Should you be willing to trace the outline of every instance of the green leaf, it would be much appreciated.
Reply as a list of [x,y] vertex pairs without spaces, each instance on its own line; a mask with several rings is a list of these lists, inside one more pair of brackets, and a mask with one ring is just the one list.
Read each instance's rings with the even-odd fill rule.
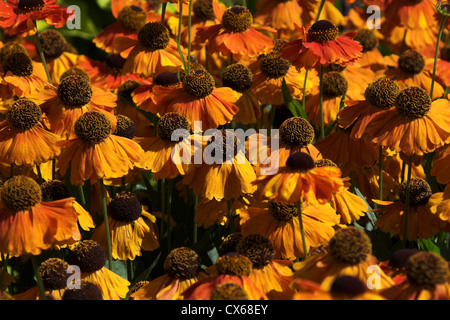
[[430,239],[421,239],[423,240],[418,240],[418,244],[421,250],[424,250],[429,252],[433,252],[440,255],[440,248]]
[[301,117],[306,120],[308,120],[307,114],[306,113],[302,106],[297,100],[293,99],[290,93],[284,78],[283,77],[282,84],[282,91],[285,102],[287,107],[295,117]]

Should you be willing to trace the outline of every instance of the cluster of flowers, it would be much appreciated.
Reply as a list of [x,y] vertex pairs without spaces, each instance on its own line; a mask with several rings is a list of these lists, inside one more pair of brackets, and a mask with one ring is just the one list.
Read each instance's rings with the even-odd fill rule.
[[[5,299],[108,300],[321,300],[450,299],[450,265],[437,250],[448,247],[450,227],[450,103],[447,91],[450,81],[449,6],[433,0],[375,0],[345,1],[350,9],[343,15],[330,0],[257,0],[254,15],[243,3],[229,7],[219,0],[171,0],[167,1],[111,0],[111,9],[116,22],[103,29],[92,41],[107,57],[101,62],[77,51],[60,32],[72,15],[55,0],[0,0],[0,26],[5,34],[0,45],[0,172],[0,297]],[[213,145],[224,161],[212,164],[173,161],[178,151],[192,155]],[[197,249],[199,227],[206,231],[202,237],[208,242],[219,229],[218,255],[208,266]],[[145,266],[144,277],[133,275],[144,252],[163,252],[163,273],[148,279],[156,260]],[[239,149],[235,128],[280,130],[276,137],[259,133],[249,136],[243,151]],[[366,7],[375,4],[381,9],[381,29],[368,29]],[[203,137],[200,144],[172,139],[174,131],[183,130],[195,138],[210,129],[220,133]],[[21,266],[31,262],[37,282],[35,287],[16,286],[26,275]],[[193,238],[174,244],[174,233],[192,227]],[[127,262],[127,278],[112,271],[114,261]],[[173,212],[175,194],[185,211],[177,221]],[[81,283],[73,288],[72,275],[70,265],[80,269]],[[276,173],[267,176],[263,170],[273,161],[280,165]],[[251,143],[277,139],[278,150],[271,150],[271,144]],[[39,19],[51,26],[44,31],[36,30]],[[195,122],[201,122],[203,132],[195,132]]]

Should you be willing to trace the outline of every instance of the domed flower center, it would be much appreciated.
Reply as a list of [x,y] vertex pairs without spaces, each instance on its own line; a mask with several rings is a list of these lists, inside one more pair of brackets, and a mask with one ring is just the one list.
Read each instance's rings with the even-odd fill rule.
[[89,81],[84,77],[76,75],[72,75],[62,79],[58,87],[57,92],[58,96],[64,104],[66,106],[70,108],[76,108],[81,107],[89,103],[92,97],[93,93],[92,88]]
[[381,78],[368,85],[365,91],[365,98],[369,103],[378,108],[383,109],[388,109],[394,106],[397,97],[400,92],[400,88],[398,86],[393,80],[386,78]]
[[238,152],[238,144],[239,142],[238,137],[233,131],[229,130],[222,130],[220,131],[215,131],[211,139],[208,143],[208,146],[212,146],[213,148],[211,152],[211,156],[214,157],[216,156],[216,149],[220,152],[217,156],[222,156],[224,162],[230,160],[234,158]]
[[284,39],[275,39],[274,42],[274,47],[272,49],[273,52],[280,52],[283,48],[284,46],[288,41]]
[[44,182],[41,186],[42,194],[42,201],[47,202],[55,201],[68,198],[71,197],[70,192],[66,184],[61,181],[57,180],[52,180]]
[[297,206],[294,204],[283,204],[272,201],[270,201],[269,204],[268,209],[270,213],[275,219],[279,221],[286,222],[291,221],[294,217],[298,216]]
[[10,54],[19,53],[27,54],[27,51],[23,45],[17,42],[13,41],[9,42],[7,42],[0,50],[0,64],[4,64],[6,60],[6,59]]
[[395,105],[398,112],[404,117],[408,119],[416,119],[421,118],[426,115],[431,107],[432,102],[430,97],[428,93],[423,89],[419,87],[410,87],[401,91],[397,96]]
[[328,159],[319,159],[315,161],[315,166],[317,167],[321,167],[328,166],[337,167],[337,165],[332,161]]
[[142,281],[140,281],[135,284],[130,288],[129,295],[131,295],[136,292],[138,291],[149,283],[151,281],[144,280]]
[[398,67],[404,72],[412,74],[416,74],[421,73],[425,66],[425,61],[422,55],[416,51],[412,50],[407,50],[401,54],[398,60]]
[[44,9],[45,5],[45,4],[44,0],[19,0],[17,6],[17,8],[21,11],[19,12],[26,13],[36,11],[40,11]]
[[253,17],[249,10],[242,6],[237,5],[226,10],[222,17],[222,25],[227,29],[232,32],[243,32],[250,28],[253,22]]
[[244,237],[240,241],[237,246],[237,252],[249,258],[252,263],[253,268],[261,269],[269,264],[274,258],[275,254],[275,250],[273,245],[271,241],[266,237],[262,235],[258,234],[251,234]]
[[334,24],[327,20],[319,20],[312,25],[308,30],[306,38],[307,38],[307,42],[315,42],[323,44],[330,41],[336,40],[339,35],[339,30]]
[[174,132],[178,130],[177,134],[178,133],[182,133],[181,130],[185,131],[182,137],[181,136],[179,141],[173,141],[175,142],[179,142],[189,134],[190,125],[186,118],[180,114],[175,112],[171,112],[164,115],[159,119],[157,126],[157,133],[160,138],[168,141],[172,141],[172,136]]
[[447,261],[439,255],[431,252],[421,251],[411,256],[406,263],[405,271],[408,279],[412,284],[429,287],[430,289],[435,287],[435,285],[446,283],[448,280],[449,270]]
[[62,300],[87,300],[91,301],[100,300],[104,300],[100,289],[94,283],[84,280],[80,280],[80,287],[72,289],[67,289],[62,296]]
[[201,269],[200,257],[198,255],[195,251],[189,248],[185,247],[181,247],[173,250],[169,253],[163,265],[165,272],[171,277],[175,279],[185,280],[195,278],[200,273]]
[[342,96],[347,92],[348,84],[347,80],[338,72],[329,72],[324,74],[323,79],[323,94],[328,97],[333,98]]
[[195,70],[191,71],[184,77],[183,82],[183,87],[185,91],[190,95],[199,98],[203,98],[209,95],[213,92],[215,84],[214,77],[205,70],[199,69],[201,70]]
[[67,288],[67,281],[70,275],[67,271],[69,267],[68,263],[58,258],[50,258],[43,262],[39,267],[39,272],[43,282],[45,290],[59,290]]
[[329,242],[329,252],[333,258],[341,262],[353,265],[357,264],[365,260],[372,252],[372,245],[369,237],[362,231],[354,227],[350,227],[338,230]]
[[283,122],[279,128],[280,140],[285,144],[291,147],[305,148],[312,143],[315,135],[314,129],[310,123],[306,120],[300,117],[291,117]]
[[[444,60],[445,61],[450,62],[450,44],[449,46],[448,44],[441,48],[440,53],[440,59]],[[1,55],[1,51],[0,53]]]
[[60,76],[60,81],[70,76],[79,76],[84,78],[88,81],[90,82],[90,78],[86,71],[80,68],[76,67],[72,67],[68,69]]
[[46,58],[55,59],[61,56],[65,52],[67,45],[66,41],[62,34],[55,30],[46,30],[39,35],[39,40],[41,44],[42,49]]
[[213,291],[212,291],[210,296],[210,300],[249,300],[249,298],[246,292],[242,287],[235,283],[224,283],[226,284],[221,284],[217,285]]
[[42,193],[39,184],[32,179],[28,177],[19,175],[12,178],[4,182],[0,192],[1,196],[2,203],[9,209],[15,212],[24,211],[29,209],[33,207],[41,201],[42,197]]
[[12,53],[7,56],[3,64],[3,70],[6,74],[9,71],[14,75],[18,77],[24,77],[31,76],[33,73],[34,67],[31,59],[26,53],[22,53],[18,52],[19,53]]
[[132,93],[142,85],[138,82],[133,80],[127,80],[119,86],[117,93],[118,97],[124,102],[130,105],[133,105],[134,103],[132,95]]
[[126,30],[136,33],[146,24],[147,20],[147,14],[138,6],[131,5],[133,6],[126,6],[119,12],[118,19],[119,24]]
[[286,162],[286,166],[290,169],[294,171],[301,172],[305,172],[314,168],[315,166],[314,160],[312,158],[309,154],[301,152],[297,152],[292,154],[288,157],[288,158]]
[[346,66],[342,66],[338,64],[331,64],[329,65],[325,68],[326,72],[341,72],[345,70],[346,68]]
[[126,137],[124,138],[133,139],[136,135],[136,127],[133,121],[129,118],[123,115],[117,115],[116,117],[117,121],[116,128],[113,134],[117,136]]
[[393,253],[390,259],[389,260],[389,266],[396,269],[404,269],[409,258],[413,255],[419,251],[416,249],[400,249]]
[[10,125],[16,129],[21,130],[29,130],[35,127],[39,123],[41,122],[42,114],[41,108],[39,107],[33,102],[29,100],[21,99],[12,104],[7,113],[6,118]]
[[122,70],[125,64],[126,60],[119,55],[121,54],[111,54],[106,58],[105,63],[109,71],[114,75],[118,75]]
[[247,257],[243,255],[236,253],[229,253],[222,256],[217,259],[215,265],[219,274],[224,275],[245,276],[249,276],[253,269],[251,260]]
[[97,271],[103,268],[105,264],[106,260],[106,255],[105,251],[100,244],[92,240],[85,240],[77,243],[70,253],[68,261],[72,265],[78,266],[83,273],[92,273]]
[[153,80],[154,84],[157,85],[168,87],[172,86],[176,86],[181,83],[176,73],[170,72],[162,72],[156,76]]
[[364,294],[367,290],[367,286],[359,278],[352,276],[345,275],[341,275],[336,278],[333,283],[331,287],[330,291],[333,295],[349,297],[353,297],[358,296]]
[[151,51],[162,50],[164,49],[169,45],[170,37],[168,29],[162,24],[158,22],[149,22],[141,28],[138,34],[138,41],[141,46],[146,50]]
[[222,74],[222,78],[223,86],[228,87],[238,92],[243,93],[250,89],[253,83],[253,75],[251,71],[248,67],[241,64],[232,64],[225,68]]
[[214,20],[216,19],[213,8],[212,0],[196,0],[193,4],[192,8],[194,15],[195,18],[198,19],[203,22]]
[[236,252],[236,247],[239,242],[243,237],[244,236],[240,233],[235,233],[227,235],[225,238],[223,238],[220,249],[220,255],[224,255],[232,252]]
[[142,210],[142,206],[138,198],[132,193],[123,191],[116,194],[114,198],[109,202],[107,209],[108,215],[117,221],[127,222],[131,222],[136,220],[141,217]]
[[[410,181],[410,186],[409,201],[410,205],[414,206],[418,206],[427,204],[432,194],[432,190],[428,183],[424,180],[419,178],[412,178]],[[400,200],[404,203],[406,202],[406,193],[407,185],[406,181],[402,183],[399,193]]]
[[260,61],[260,68],[261,72],[270,78],[279,78],[287,74],[291,65],[291,63],[289,60],[281,58],[279,54],[275,52],[271,52],[271,53],[261,56]]
[[102,142],[110,135],[112,128],[111,122],[104,114],[94,111],[83,114],[75,123],[74,128],[76,136],[83,142],[89,145],[94,145]]
[[373,30],[367,29],[359,29],[354,39],[354,40],[360,42],[360,43],[363,47],[362,52],[365,52],[370,51],[378,46],[378,40]]

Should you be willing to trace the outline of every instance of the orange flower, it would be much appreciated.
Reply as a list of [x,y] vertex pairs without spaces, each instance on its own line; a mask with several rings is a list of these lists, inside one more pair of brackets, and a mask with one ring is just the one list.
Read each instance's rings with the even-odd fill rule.
[[77,234],[76,240],[82,239],[78,229],[77,220],[78,215],[73,207],[74,198],[70,198],[49,202],[42,202],[42,194],[41,189],[37,183],[32,179],[25,176],[15,176],[4,183],[1,190],[0,215],[0,252],[14,256],[30,254],[36,255],[47,249],[51,248],[55,242],[64,243],[72,243],[73,236]]
[[221,53],[225,56],[232,56],[235,61],[239,61],[243,58],[254,58],[261,54],[269,52],[273,46],[273,40],[261,32],[268,32],[275,33],[277,30],[267,27],[259,27],[253,26],[253,19],[252,15],[248,9],[242,6],[237,5],[233,7],[226,9],[220,6],[217,0],[213,0],[213,6],[215,15],[220,23],[215,25],[200,27],[198,29],[195,41],[202,43],[208,42],[208,54]]
[[357,34],[353,40],[360,42],[363,47],[362,52],[362,57],[358,60],[358,64],[364,67],[368,67],[374,72],[386,69],[387,65],[382,54],[378,49],[379,41],[379,36],[377,32],[372,29],[362,28],[357,30]]
[[362,46],[357,42],[352,40],[356,35],[355,31],[343,35],[339,35],[338,28],[332,23],[326,20],[319,20],[307,29],[303,29],[302,38],[288,42],[283,48],[280,53],[282,58],[290,60],[294,66],[298,69],[302,68],[311,69],[321,65],[336,64],[344,66],[353,63],[362,56]]
[[16,35],[22,37],[34,35],[37,31],[36,26],[36,20],[43,20],[48,24],[56,28],[60,28],[66,25],[68,18],[73,14],[67,10],[67,9],[56,4],[58,0],[37,0],[33,1],[21,0],[9,0],[0,2],[0,27],[7,31],[11,35]]
[[450,170],[449,166],[450,160],[449,162],[450,152],[450,144],[447,144],[442,147],[437,149],[436,153],[430,173],[432,176],[436,177],[437,182],[445,185],[450,183]]
[[261,25],[269,25],[274,28],[281,31],[282,30],[295,31],[295,25],[302,26],[302,22],[301,15],[303,11],[297,0],[277,1],[266,0],[262,0],[257,2],[256,7],[255,22]]

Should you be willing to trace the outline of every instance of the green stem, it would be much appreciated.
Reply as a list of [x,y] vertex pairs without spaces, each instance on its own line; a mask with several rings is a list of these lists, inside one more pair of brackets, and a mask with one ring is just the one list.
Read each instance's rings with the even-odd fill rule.
[[129,282],[133,282],[132,281],[134,277],[133,272],[133,261],[131,260],[127,260],[127,277]]
[[439,46],[442,35],[444,25],[446,21],[447,17],[448,16],[442,15],[441,22],[437,38],[437,42],[435,50],[434,65],[433,64],[432,80],[431,84],[430,95],[431,99],[433,99],[433,95],[435,79],[437,63],[439,50]]
[[405,219],[404,223],[403,238],[404,244],[404,248],[406,248],[407,238],[408,218],[409,209],[410,201],[410,184],[411,180],[412,162],[412,156],[409,156],[408,163],[408,171],[407,176],[405,198],[405,202],[404,219]]
[[40,168],[40,166],[38,165],[36,165],[36,169],[38,174],[38,178],[39,184],[42,184],[43,182],[42,174]]
[[302,215],[302,201],[298,201],[297,204],[297,212],[300,226],[300,230],[302,241],[304,255],[304,259],[306,260],[308,256],[307,248],[306,243],[305,235],[304,231]]
[[168,183],[167,200],[167,204],[166,208],[167,212],[167,241],[168,251],[169,253],[172,249],[171,235],[172,229],[170,221],[171,219],[172,198],[173,181],[174,180],[169,180]]
[[320,139],[326,138],[325,137],[324,119],[323,110],[323,82],[324,68],[322,64],[320,67],[320,82],[319,97],[320,117]]
[[44,52],[43,52],[39,38],[39,35],[36,22],[35,21],[36,31],[36,32],[34,36],[36,44],[40,58],[44,67],[45,72],[47,76],[48,80],[50,84],[53,84],[50,73],[49,72],[45,57]]
[[189,5],[188,20],[188,59],[187,70],[186,74],[188,74],[190,69],[191,55],[191,34],[192,16],[192,5],[193,1],[189,1]]
[[275,115],[276,108],[275,105],[270,105],[271,108],[269,116],[269,127],[268,134],[269,138],[271,136],[271,132],[273,128],[273,126]]
[[183,9],[182,4],[183,1],[179,1],[179,24],[178,28],[177,47],[178,51],[180,55],[181,61],[182,61],[185,72],[187,75],[187,67],[185,59],[181,49],[181,40],[182,14]]
[[306,90],[308,75],[309,70],[307,68],[305,71],[305,77],[303,87],[302,104],[303,110],[306,110]]
[[406,169],[406,162],[404,161],[402,161],[402,165],[401,176],[401,183],[405,182],[404,181],[404,177]]
[[77,186],[78,193],[80,198],[80,203],[83,207],[84,208],[86,209],[86,202],[84,193],[83,184],[82,186],[81,184]]
[[39,270],[35,255],[30,255],[31,260],[37,283],[39,289],[40,299],[42,300],[46,300],[45,291],[45,290],[41,276]]
[[401,48],[400,54],[404,52],[406,45],[406,39],[407,31],[409,30],[405,29],[403,38]]
[[327,0],[322,0],[320,4],[319,8],[315,21],[317,22],[319,19],[322,11],[325,4],[325,1]]
[[105,193],[103,179],[101,179],[100,182],[101,194],[102,200],[103,216],[104,220],[106,237],[107,241],[108,257],[108,265],[110,270],[112,270],[112,256],[111,239],[110,232],[108,215],[107,211],[107,207]]
[[164,26],[165,20],[165,15],[166,11],[167,3],[163,3],[162,5],[161,16],[161,24],[163,24]]

